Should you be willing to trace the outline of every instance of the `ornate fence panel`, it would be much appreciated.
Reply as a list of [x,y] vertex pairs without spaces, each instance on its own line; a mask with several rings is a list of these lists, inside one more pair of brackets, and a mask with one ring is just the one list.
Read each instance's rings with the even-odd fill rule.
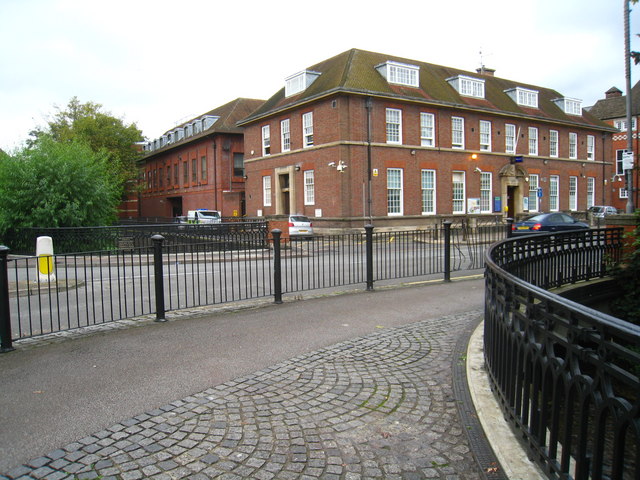
[[640,327],[601,313],[553,294],[545,289],[583,280],[596,279],[606,275],[608,267],[619,259],[622,246],[621,230],[610,230],[513,239],[495,245],[487,252],[485,319],[485,357],[490,377],[506,415],[520,433],[535,460],[541,465],[551,479],[639,479],[640,473]]

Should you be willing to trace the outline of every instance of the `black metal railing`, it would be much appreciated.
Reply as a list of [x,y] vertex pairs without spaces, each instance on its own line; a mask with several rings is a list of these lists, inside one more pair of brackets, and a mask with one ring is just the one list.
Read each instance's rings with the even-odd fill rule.
[[[283,237],[274,230],[272,239],[266,238],[262,229],[229,231],[195,243],[201,225],[187,226],[192,235],[185,244],[156,233],[144,239],[145,245],[83,253],[55,254],[52,259],[53,275],[41,275],[38,256],[8,257],[8,248],[0,252],[0,267],[8,276],[5,288],[6,300],[0,299],[3,308],[9,307],[5,317],[0,309],[0,334],[5,341],[100,324],[139,316],[155,314],[157,320],[163,320],[165,312],[242,300],[273,296],[276,302],[282,300],[282,294],[365,283],[368,290],[378,281],[443,274],[447,281],[452,271],[471,270],[480,267],[473,256],[493,242],[505,237],[506,227],[492,229],[492,237],[465,226],[446,223],[425,230],[394,232],[376,232],[368,225],[363,233],[317,236],[310,240],[296,240]],[[2,323],[11,326],[11,335],[1,333]]]
[[539,463],[550,479],[640,479],[640,327],[580,305],[545,290],[577,282],[596,281],[607,275],[610,267],[619,261],[623,245],[622,231],[618,229],[604,229],[583,232],[519,238],[500,242],[487,251],[484,349],[488,372],[505,414],[524,440],[532,458]]
[[[48,236],[52,238],[57,254],[124,250],[152,246],[151,237],[156,234],[163,235],[167,244],[180,245],[210,242],[220,245],[228,240],[223,236],[243,233],[262,234],[264,248],[268,232],[268,222],[263,220],[229,221],[226,220],[220,224],[180,224],[176,223],[162,224],[146,224],[88,227],[26,228],[11,232],[3,240],[4,245],[9,246],[13,254],[35,255],[36,237]],[[251,241],[255,241],[255,236],[252,235]]]

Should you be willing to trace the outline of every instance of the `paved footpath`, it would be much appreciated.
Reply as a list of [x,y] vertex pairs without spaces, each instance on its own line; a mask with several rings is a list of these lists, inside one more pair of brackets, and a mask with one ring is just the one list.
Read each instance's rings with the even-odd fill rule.
[[[497,470],[488,451],[476,452],[482,433],[460,413],[469,409],[456,390],[456,373],[464,363],[462,347],[482,316],[483,280],[469,280],[318,298],[256,308],[188,316],[162,324],[153,323],[24,348],[0,357],[1,410],[12,414],[0,417],[0,478],[19,479],[241,479],[464,479],[501,478],[486,473]],[[180,376],[187,380],[160,382],[161,375]],[[35,370],[58,361],[43,373]],[[77,369],[77,377],[71,381],[68,372]]]

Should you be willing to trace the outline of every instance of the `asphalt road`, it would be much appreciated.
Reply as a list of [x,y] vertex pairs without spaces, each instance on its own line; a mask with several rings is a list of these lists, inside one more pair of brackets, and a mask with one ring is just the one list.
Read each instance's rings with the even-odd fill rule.
[[18,350],[0,356],[0,473],[123,420],[304,353],[382,329],[483,308],[484,282],[476,277],[470,280],[457,280],[449,284],[439,282],[427,283],[401,288],[380,288],[374,291],[325,296],[273,305],[267,300],[250,308],[220,308],[196,315],[177,314],[165,323],[146,322],[137,327],[111,330],[28,347],[18,346]]

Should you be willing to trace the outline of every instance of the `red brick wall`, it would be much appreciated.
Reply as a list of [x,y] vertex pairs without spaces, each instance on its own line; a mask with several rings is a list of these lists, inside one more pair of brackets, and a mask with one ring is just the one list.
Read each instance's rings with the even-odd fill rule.
[[[586,210],[587,176],[596,178],[596,204],[601,203],[603,184],[602,164],[586,160],[587,135],[594,135],[596,143],[596,161],[601,162],[604,154],[609,162],[611,139],[607,138],[604,147],[600,131],[593,129],[562,127],[524,119],[513,119],[472,111],[457,111],[445,108],[439,109],[399,101],[375,99],[372,111],[372,167],[379,174],[372,177],[373,216],[387,216],[386,172],[388,168],[403,168],[404,215],[421,215],[421,168],[431,168],[437,171],[437,213],[448,214],[452,212],[452,192],[451,177],[453,171],[465,171],[467,198],[480,197],[480,175],[473,170],[477,167],[493,174],[492,199],[502,194],[499,172],[509,161],[510,155],[505,154],[505,123],[514,124],[519,132],[517,154],[526,157],[522,165],[531,174],[538,174],[544,194],[539,210],[548,210],[549,175],[560,175],[560,210],[568,210],[569,175],[578,177],[578,210]],[[321,208],[323,217],[364,216],[366,202],[367,156],[367,116],[364,96],[341,96],[320,101],[247,126],[245,132],[247,180],[247,215],[255,215],[259,209],[266,215],[275,213],[275,198],[270,208],[262,206],[262,175],[272,175],[272,192],[276,192],[274,168],[292,165],[300,166],[293,179],[296,183],[296,203],[300,212],[312,216],[317,208]],[[402,109],[402,145],[386,145],[386,108]],[[434,112],[436,121],[436,148],[420,148],[420,112]],[[451,150],[451,115],[464,117],[465,121],[465,150]],[[314,112],[314,148],[302,149],[302,114],[309,111]],[[316,205],[303,206],[303,170],[314,169]],[[479,120],[492,121],[492,152],[479,152]],[[290,118],[291,153],[280,153],[280,120]],[[528,156],[528,126],[538,126],[538,157]],[[261,128],[268,123],[271,135],[271,156],[261,158]],[[559,159],[549,158],[549,129],[557,130],[559,137]],[[568,160],[568,132],[578,133],[578,160]],[[342,161],[348,166],[344,173],[339,173],[328,163]],[[604,179],[611,176],[611,164],[605,166]],[[472,160],[471,155],[475,150],[478,159]]]

